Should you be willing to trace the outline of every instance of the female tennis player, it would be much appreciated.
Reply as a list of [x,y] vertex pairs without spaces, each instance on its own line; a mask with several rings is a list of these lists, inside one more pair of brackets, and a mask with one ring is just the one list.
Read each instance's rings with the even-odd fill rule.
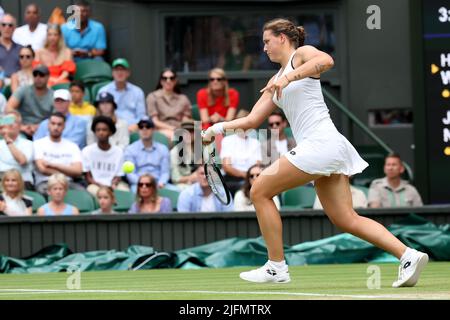
[[393,287],[414,286],[428,261],[428,255],[407,247],[393,235],[382,225],[368,218],[359,216],[353,209],[349,180],[349,176],[362,172],[368,165],[359,155],[353,146],[336,129],[331,119],[321,91],[320,74],[333,67],[334,61],[328,54],[308,45],[304,45],[305,30],[284,19],[276,19],[265,23],[263,30],[264,50],[271,61],[281,64],[279,72],[271,78],[248,116],[231,121],[217,123],[203,132],[203,144],[209,144],[217,134],[223,134],[225,130],[258,128],[276,107],[280,107],[284,111],[293,131],[297,146],[263,171],[252,186],[250,195],[255,207],[261,232],[267,246],[269,259],[263,267],[239,274],[241,278],[248,281],[263,283],[267,282],[286,283],[290,281],[288,267],[284,259],[281,218],[272,198],[284,191],[313,181],[318,196],[325,212],[333,224],[342,230],[365,240],[397,257],[400,261],[398,280],[393,283]]

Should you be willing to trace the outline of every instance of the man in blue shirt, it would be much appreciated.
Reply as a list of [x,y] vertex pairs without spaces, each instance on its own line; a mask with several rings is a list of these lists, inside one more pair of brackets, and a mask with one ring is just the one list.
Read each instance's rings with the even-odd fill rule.
[[227,205],[222,204],[213,194],[206,178],[203,165],[200,165],[196,171],[198,182],[185,189],[180,193],[177,204],[177,212],[227,212],[233,210],[233,203],[232,201]]
[[[69,106],[71,102],[71,97],[70,92],[66,89],[59,89],[54,92],[54,108],[56,112],[60,112],[66,117],[64,130],[62,134],[62,137],[78,145],[80,149],[84,148],[86,145],[86,131],[87,125],[86,121],[82,118],[77,116],[70,115],[69,110]],[[36,132],[33,136],[33,140],[37,140],[41,138],[45,137],[49,135],[48,124],[48,119],[41,122]]]
[[76,62],[86,59],[99,59],[103,60],[103,55],[105,54],[106,46],[106,35],[104,27],[101,23],[90,18],[91,11],[90,8],[90,4],[84,0],[79,0],[74,3],[80,8],[80,28],[77,28],[77,21],[74,19],[67,22],[61,28],[66,44],[72,51],[75,62]]
[[134,132],[138,130],[137,122],[145,116],[146,114],[145,98],[143,90],[137,86],[132,84],[127,81],[130,76],[130,66],[127,60],[122,58],[118,58],[113,61],[112,66],[113,70],[112,73],[114,81],[103,87],[99,90],[99,94],[97,96],[97,100],[101,92],[108,92],[112,94],[117,105],[116,113],[117,117],[127,121],[129,131]]
[[145,116],[139,121],[137,125],[139,129],[140,140],[133,143],[126,148],[124,154],[124,161],[131,161],[135,166],[134,172],[127,174],[127,179],[133,192],[136,192],[137,183],[140,176],[145,173],[151,174],[158,182],[158,188],[164,187],[167,183],[170,177],[170,158],[168,148],[163,144],[153,141],[152,136],[155,125],[149,117]]

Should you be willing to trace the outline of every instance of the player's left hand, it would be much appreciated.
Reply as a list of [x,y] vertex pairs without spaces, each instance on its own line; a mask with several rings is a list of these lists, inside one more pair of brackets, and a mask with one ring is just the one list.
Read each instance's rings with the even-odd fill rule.
[[282,91],[289,83],[285,76],[280,77],[277,81],[273,83],[268,85],[260,91],[262,93],[266,91],[276,94],[278,100],[279,98],[280,100],[282,93]]

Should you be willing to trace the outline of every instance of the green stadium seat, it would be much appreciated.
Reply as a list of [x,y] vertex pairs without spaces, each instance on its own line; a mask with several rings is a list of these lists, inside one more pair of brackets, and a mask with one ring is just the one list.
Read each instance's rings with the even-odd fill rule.
[[64,201],[69,204],[73,205],[79,209],[80,213],[89,213],[95,210],[96,209],[96,205],[94,199],[94,197],[88,192],[83,190],[69,189],[65,197]]
[[196,121],[200,121],[201,120],[200,115],[200,113],[199,108],[197,104],[193,104],[192,107],[192,119]]
[[165,188],[160,188],[162,189],[158,189],[158,194],[161,196],[169,198],[171,201],[173,211],[177,209],[177,203],[180,192],[178,191],[172,190]]
[[135,132],[131,133],[130,132],[129,140],[129,144],[131,144],[139,140],[140,138],[139,133]]
[[62,83],[54,85],[50,88],[55,91],[59,89],[65,89],[69,90],[70,84],[71,83]]
[[387,154],[381,147],[375,146],[358,146],[356,148],[361,157],[370,165],[361,173],[353,176],[352,180],[352,184],[356,186],[369,187],[371,182],[376,179],[384,177],[384,166],[385,158]]
[[114,210],[118,212],[128,212],[131,206],[135,201],[137,196],[133,193],[128,191],[114,190],[114,192],[116,199],[116,205],[114,206]]
[[95,83],[90,86],[90,94],[91,100],[89,100],[93,103],[95,102],[97,95],[100,89],[110,83],[112,81],[103,81]]
[[281,196],[282,200],[282,209],[291,208],[296,208],[300,209],[303,208],[312,208],[315,200],[316,195],[314,187],[304,186],[299,187],[283,192]]
[[103,81],[112,80],[112,71],[111,66],[107,63],[103,61],[95,60],[84,60],[77,63],[77,69],[74,78],[76,80],[82,80],[88,87],[90,83],[91,84],[96,83]]
[[28,190],[25,190],[23,194],[32,200],[32,209],[33,213],[36,213],[39,208],[40,207],[45,204],[47,203],[47,202],[44,196],[37,192]]
[[5,96],[6,100],[8,100],[12,94],[11,87],[9,84],[7,87],[6,85],[3,89],[3,95]]
[[289,137],[293,138],[293,135],[291,127],[286,127],[284,130],[285,133],[287,137]]

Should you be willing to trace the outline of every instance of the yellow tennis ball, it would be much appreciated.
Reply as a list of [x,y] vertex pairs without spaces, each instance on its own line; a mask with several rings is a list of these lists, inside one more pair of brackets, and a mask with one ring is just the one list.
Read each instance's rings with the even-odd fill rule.
[[133,172],[135,170],[135,166],[133,162],[129,161],[125,161],[123,164],[122,168],[123,172],[128,174]]

